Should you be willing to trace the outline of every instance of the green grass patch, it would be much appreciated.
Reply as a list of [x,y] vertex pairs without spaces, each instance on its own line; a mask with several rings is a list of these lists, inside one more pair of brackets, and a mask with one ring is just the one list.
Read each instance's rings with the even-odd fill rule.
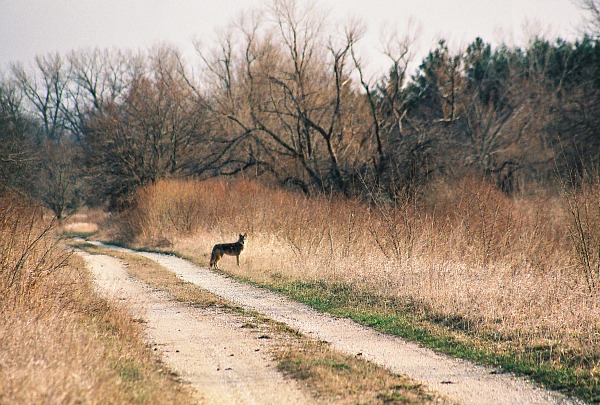
[[577,353],[562,350],[562,356],[556,356],[557,348],[550,345],[530,345],[496,334],[484,334],[476,332],[471,321],[458,317],[446,317],[434,312],[425,305],[412,301],[402,301],[365,292],[350,285],[321,282],[294,282],[271,284],[266,286],[323,312],[350,319],[381,332],[410,340],[432,349],[452,356],[471,360],[484,365],[499,368],[503,371],[525,376],[551,389],[592,402],[600,402],[600,374],[598,370],[600,359],[597,355]]

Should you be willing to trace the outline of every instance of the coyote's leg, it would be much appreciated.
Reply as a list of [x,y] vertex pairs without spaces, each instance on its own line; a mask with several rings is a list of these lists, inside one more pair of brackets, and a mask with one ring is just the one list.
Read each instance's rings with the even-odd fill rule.
[[221,258],[219,254],[218,250],[215,245],[212,251],[211,256],[210,262],[209,266],[218,269],[218,262],[220,259]]

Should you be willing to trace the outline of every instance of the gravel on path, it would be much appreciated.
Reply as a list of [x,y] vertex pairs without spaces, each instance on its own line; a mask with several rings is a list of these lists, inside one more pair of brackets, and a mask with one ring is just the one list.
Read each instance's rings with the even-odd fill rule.
[[152,289],[142,282],[130,276],[121,261],[110,256],[81,253],[91,271],[98,291],[114,302],[124,303],[134,317],[141,319],[144,323],[146,338],[150,346],[159,353],[163,362],[194,388],[199,403],[216,404],[309,404],[314,402],[308,393],[302,390],[295,381],[284,377],[278,370],[267,346],[271,344],[242,327],[244,320],[234,313],[221,311],[216,308],[193,308],[176,302],[163,292]]

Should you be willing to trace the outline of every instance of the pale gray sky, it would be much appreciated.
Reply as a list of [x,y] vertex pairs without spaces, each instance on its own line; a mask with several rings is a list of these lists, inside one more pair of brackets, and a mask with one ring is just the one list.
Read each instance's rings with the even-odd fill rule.
[[[240,11],[265,3],[260,0],[19,0],[0,0],[0,70],[4,70],[13,62],[31,63],[36,55],[43,55],[53,52],[65,54],[72,50],[89,47],[134,49],[150,47],[160,41],[172,42],[183,50],[190,50],[192,38],[203,38],[205,43],[210,43],[216,28],[226,26]],[[467,44],[479,35],[489,42],[507,41],[511,43],[522,44],[527,35],[532,32],[552,37],[575,38],[583,13],[571,0],[316,0],[318,5],[331,11],[331,19],[347,21],[349,17],[359,17],[368,24],[368,36],[362,45],[375,52],[382,25],[397,27],[399,32],[406,32],[409,18],[421,27],[419,48],[424,52],[432,48],[439,38],[443,37],[456,46]]]

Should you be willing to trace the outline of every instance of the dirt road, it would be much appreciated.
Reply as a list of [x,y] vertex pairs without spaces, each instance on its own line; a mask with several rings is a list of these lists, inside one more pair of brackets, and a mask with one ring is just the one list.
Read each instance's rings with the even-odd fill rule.
[[257,337],[240,325],[241,320],[234,314],[212,309],[191,308],[168,299],[165,293],[151,289],[143,283],[129,276],[122,262],[115,258],[102,255],[83,254],[99,290],[113,300],[122,302],[130,308],[134,316],[144,320],[148,342],[160,353],[161,359],[173,370],[194,387],[200,403],[215,404],[307,404],[312,402],[310,396],[301,390],[293,380],[286,379],[278,372],[266,346],[271,343]]
[[[137,253],[168,268],[183,280],[197,285],[239,306],[256,311],[274,320],[282,322],[313,338],[328,341],[333,348],[347,354],[361,356],[396,373],[407,375],[456,402],[466,404],[552,404],[577,403],[558,394],[541,389],[524,380],[464,361],[448,358],[398,338],[384,335],[345,319],[341,319],[320,313],[304,305],[287,299],[275,293],[240,283],[174,256],[151,253]],[[183,314],[182,309],[162,309],[159,304],[139,296],[151,294],[138,285],[135,291],[122,291],[131,299],[138,300],[147,307],[149,328],[157,341],[177,341],[181,352],[190,353],[199,349],[195,345],[206,345],[206,338],[195,339],[187,333],[194,333],[195,329],[212,329],[210,340],[219,342],[210,351],[212,358],[201,355],[208,368],[227,367],[220,348],[233,344],[239,345],[239,351],[247,344],[238,327],[233,335],[228,331],[217,330],[225,321],[214,320],[208,315]],[[281,383],[289,389],[287,398],[277,394],[276,401],[272,402],[265,398],[256,403],[301,403],[310,400],[288,381],[277,375],[272,364],[263,368],[254,368],[254,374],[258,373],[273,386]],[[119,267],[119,262],[102,256],[85,256],[94,270],[100,285],[104,284],[101,274],[116,272],[110,269]],[[195,378],[205,381],[200,387],[206,387],[206,381],[221,376],[222,372],[214,372],[210,375],[195,375],[195,371],[186,368],[190,360],[184,360],[175,368],[191,381]],[[246,359],[235,357],[241,374],[228,381],[219,383],[234,391],[242,387],[245,376],[243,363]],[[193,318],[197,319],[199,326],[195,326],[188,332],[179,332]],[[244,403],[233,398],[226,401],[209,403]],[[165,348],[164,354],[168,365],[171,352]],[[180,326],[164,325],[172,319]],[[127,274],[118,276],[118,283],[122,283]],[[155,315],[151,305],[158,305]],[[256,346],[256,342],[250,342],[250,349]],[[151,322],[152,315],[158,318]],[[253,365],[247,369],[252,373]],[[175,320],[185,316],[185,320]]]

